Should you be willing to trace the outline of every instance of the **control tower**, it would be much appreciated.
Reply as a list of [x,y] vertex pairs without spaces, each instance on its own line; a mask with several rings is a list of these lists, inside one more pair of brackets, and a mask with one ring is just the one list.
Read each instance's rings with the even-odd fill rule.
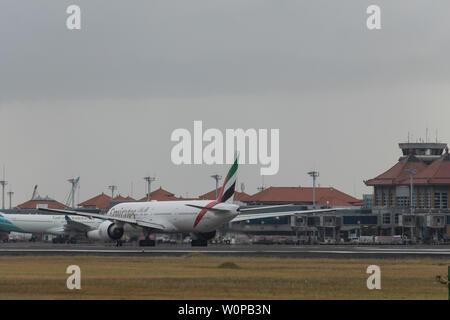
[[402,151],[403,156],[398,160],[400,161],[410,155],[413,155],[427,164],[429,164],[435,160],[439,159],[442,155],[444,151],[447,147],[447,144],[445,143],[415,142],[413,143],[407,142],[409,143],[399,143],[399,146]]

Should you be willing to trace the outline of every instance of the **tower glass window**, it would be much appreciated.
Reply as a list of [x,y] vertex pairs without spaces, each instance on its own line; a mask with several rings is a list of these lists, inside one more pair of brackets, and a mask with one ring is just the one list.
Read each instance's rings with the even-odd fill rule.
[[426,189],[426,208],[431,208],[431,190],[428,186]]
[[409,207],[409,198],[407,197],[401,196],[403,197],[397,197],[397,203],[399,207]]
[[425,208],[425,189],[423,188],[419,188],[418,191],[418,208]]
[[391,188],[389,191],[390,196],[390,200],[389,205],[390,207],[394,207],[395,205],[395,194],[394,189]]
[[383,188],[383,203],[383,207],[387,207],[388,205],[389,195],[388,190],[387,188]]
[[436,188],[434,194],[434,207],[437,209],[444,209],[448,208],[448,189],[446,188],[441,188]]
[[375,197],[376,201],[375,199],[376,206],[380,206],[382,205],[381,203],[382,193],[380,188],[376,188],[375,193]]
[[383,221],[382,219],[383,224],[390,224],[391,222],[391,216],[388,212],[387,214],[383,214]]

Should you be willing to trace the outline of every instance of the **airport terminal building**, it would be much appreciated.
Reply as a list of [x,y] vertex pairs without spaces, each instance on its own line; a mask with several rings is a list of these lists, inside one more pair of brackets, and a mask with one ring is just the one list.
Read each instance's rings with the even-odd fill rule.
[[376,177],[364,182],[368,186],[373,186],[373,213],[380,216],[379,233],[386,235],[405,235],[412,240],[420,242],[435,242],[445,240],[449,234],[450,228],[449,194],[450,190],[450,157],[449,150],[446,144],[438,143],[404,143],[399,145],[403,155],[395,165],[385,172]]
[[[370,210],[361,209],[364,202],[332,187],[320,187],[315,189],[316,195],[316,208],[336,208],[345,209],[345,213],[309,214],[299,214],[292,216],[244,221],[230,224],[229,231],[245,233],[254,236],[266,236],[266,243],[277,236],[288,236],[293,237],[297,240],[306,243],[314,241],[338,240],[342,237],[346,239],[359,228],[358,221],[376,225],[377,221],[376,217],[371,217]],[[247,206],[255,206],[294,205],[287,207],[280,207],[276,211],[305,211],[313,208],[314,197],[312,187],[270,187],[243,200]],[[254,213],[274,212],[274,209],[263,209]]]
[[[230,230],[255,235],[294,235],[301,240],[327,242],[350,241],[361,237],[371,239],[376,237],[390,239],[397,236],[421,243],[438,243],[450,239],[450,211],[449,207],[450,185],[450,155],[447,145],[443,143],[399,143],[402,154],[398,162],[384,173],[364,182],[368,186],[373,187],[373,194],[364,196],[363,200],[356,199],[332,188],[317,188],[317,208],[337,208],[346,210],[323,214],[299,214],[295,217],[285,217],[277,219],[265,219],[230,224]],[[270,188],[260,193],[251,196],[245,201],[247,205],[264,205],[295,204],[294,210],[312,209],[312,188]]]

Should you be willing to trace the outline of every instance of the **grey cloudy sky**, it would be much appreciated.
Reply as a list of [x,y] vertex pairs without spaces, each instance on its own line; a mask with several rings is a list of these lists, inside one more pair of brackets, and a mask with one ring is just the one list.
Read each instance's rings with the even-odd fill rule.
[[[409,131],[413,138],[424,137],[429,127],[429,138],[434,140],[437,129],[440,141],[450,142],[450,86],[450,28],[448,0],[348,1],[257,0],[59,1],[3,0],[0,12],[0,163],[6,166],[6,177],[15,193],[14,204],[29,200],[34,185],[39,184],[39,193],[63,201],[69,192],[68,178],[81,175],[80,201],[107,190],[108,185],[117,184],[122,195],[144,196],[145,186],[142,176],[157,174],[156,187],[162,186],[178,195],[197,196],[212,189],[215,184],[209,175],[218,172],[225,175],[227,168],[220,166],[174,166],[170,160],[171,143],[170,135],[175,128],[186,128],[192,131],[194,120],[203,120],[205,128],[280,128],[280,170],[278,175],[265,177],[265,186],[308,186],[312,183],[306,172],[314,168],[321,172],[320,186],[333,186],[358,197],[370,191],[363,183],[395,163],[400,154],[397,143],[406,140]],[[240,182],[245,183],[246,192],[253,193],[262,182],[258,166],[245,165],[240,169]],[[66,8],[71,4],[80,5],[82,12],[82,31],[70,31],[65,28]],[[377,3],[382,9],[382,31],[369,31],[366,27],[366,7]]]

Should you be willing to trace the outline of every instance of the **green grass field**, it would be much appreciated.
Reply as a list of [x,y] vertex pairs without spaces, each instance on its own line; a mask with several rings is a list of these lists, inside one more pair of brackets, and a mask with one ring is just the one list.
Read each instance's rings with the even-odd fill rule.
[[[0,256],[0,299],[165,299],[187,299],[192,300],[225,299],[290,299],[438,299],[449,299],[447,286],[436,282],[436,276],[440,275],[446,277],[450,261],[438,260],[368,260],[310,259],[215,257],[197,255],[182,257],[106,257],[78,256],[74,257],[60,256],[27,257],[7,256]],[[382,291],[369,291],[366,286],[368,265],[380,265],[382,272]],[[80,291],[71,291],[66,288],[67,275],[66,270],[69,265],[79,265],[82,271]]]

